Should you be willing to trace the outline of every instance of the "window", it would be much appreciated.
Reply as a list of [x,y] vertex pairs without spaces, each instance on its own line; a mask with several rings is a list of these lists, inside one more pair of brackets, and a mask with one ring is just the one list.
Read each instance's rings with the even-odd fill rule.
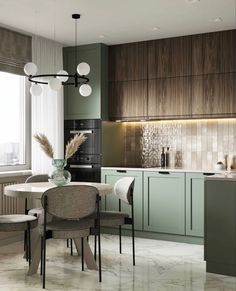
[[10,73],[0,72],[0,171],[28,169],[30,165],[30,156],[29,135],[30,137],[29,116],[30,112],[29,107],[29,98],[27,93],[26,95],[26,77]]

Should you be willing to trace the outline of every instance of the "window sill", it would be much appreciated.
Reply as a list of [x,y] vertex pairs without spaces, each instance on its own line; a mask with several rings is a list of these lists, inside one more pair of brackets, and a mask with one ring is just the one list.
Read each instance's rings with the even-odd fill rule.
[[28,175],[32,175],[32,170],[18,170],[16,171],[6,171],[0,172],[0,178],[3,177],[11,177]]

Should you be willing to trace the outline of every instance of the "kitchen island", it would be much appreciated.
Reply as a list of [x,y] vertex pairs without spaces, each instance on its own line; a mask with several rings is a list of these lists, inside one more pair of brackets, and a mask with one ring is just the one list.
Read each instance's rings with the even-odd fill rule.
[[206,271],[225,275],[236,276],[236,174],[226,174],[224,175],[217,175],[205,178],[205,209],[204,214],[205,218],[204,233],[204,258],[206,261]]

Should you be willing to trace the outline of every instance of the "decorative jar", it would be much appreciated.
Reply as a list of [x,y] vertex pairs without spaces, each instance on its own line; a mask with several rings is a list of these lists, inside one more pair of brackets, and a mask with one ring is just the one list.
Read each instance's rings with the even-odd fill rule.
[[68,184],[71,180],[71,173],[63,168],[67,165],[67,161],[64,159],[53,159],[52,162],[52,164],[55,168],[55,170],[50,173],[48,181],[58,186],[62,186]]

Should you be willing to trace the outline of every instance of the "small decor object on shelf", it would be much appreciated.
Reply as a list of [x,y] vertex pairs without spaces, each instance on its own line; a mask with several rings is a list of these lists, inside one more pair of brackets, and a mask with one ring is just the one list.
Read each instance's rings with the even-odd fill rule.
[[52,159],[52,164],[55,168],[55,170],[50,174],[49,175],[49,181],[57,186],[62,186],[68,184],[71,180],[71,173],[63,168],[67,165],[67,159],[71,157],[78,149],[80,146],[87,138],[82,132],[81,134],[77,134],[70,140],[66,146],[66,150],[65,159],[54,159],[54,151],[51,144],[48,139],[44,134],[35,134],[34,137],[38,143],[39,143],[41,148],[48,157]]

